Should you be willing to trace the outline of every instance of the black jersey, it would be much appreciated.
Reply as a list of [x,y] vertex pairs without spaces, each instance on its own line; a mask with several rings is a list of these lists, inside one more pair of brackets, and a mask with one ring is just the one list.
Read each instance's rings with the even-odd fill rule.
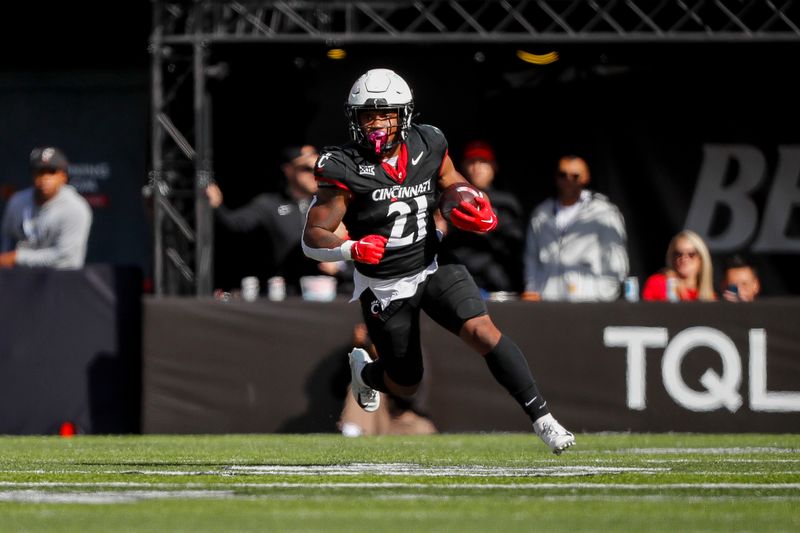
[[315,173],[320,187],[339,187],[351,192],[352,198],[343,221],[352,240],[358,240],[366,235],[377,234],[388,238],[385,254],[377,265],[355,262],[357,270],[367,276],[379,278],[397,278],[420,272],[433,261],[438,247],[434,217],[438,195],[438,182],[441,166],[447,151],[447,142],[441,131],[430,125],[412,125],[405,142],[401,145],[396,168],[386,163],[381,163],[355,143],[324,148],[315,166]]

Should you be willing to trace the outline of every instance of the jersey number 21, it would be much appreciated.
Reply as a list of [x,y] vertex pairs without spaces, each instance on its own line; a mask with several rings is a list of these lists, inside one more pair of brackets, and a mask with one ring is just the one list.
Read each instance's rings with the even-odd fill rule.
[[416,231],[412,230],[408,235],[403,236],[407,220],[412,213],[412,207],[411,202],[396,201],[389,205],[388,216],[397,214],[393,224],[386,248],[395,248],[405,246],[415,242],[421,241],[426,235],[427,197],[423,196],[413,197],[413,201],[416,205]]

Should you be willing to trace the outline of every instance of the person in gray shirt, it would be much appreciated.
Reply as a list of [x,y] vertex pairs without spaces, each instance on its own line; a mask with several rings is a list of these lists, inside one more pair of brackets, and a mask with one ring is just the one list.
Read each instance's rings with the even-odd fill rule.
[[590,182],[589,166],[584,159],[575,155],[567,155],[560,158],[555,178],[557,195],[542,202],[535,208],[528,225],[524,260],[525,264],[525,291],[522,296],[524,300],[581,301],[612,301],[619,297],[621,284],[629,272],[625,222],[620,210],[605,195],[586,189]]
[[88,241],[92,220],[92,212],[88,202],[68,183],[68,161],[62,151],[53,147],[36,148],[31,152],[30,161],[34,185],[16,193],[9,199],[0,226],[0,267],[26,266],[31,267],[46,267],[58,269],[78,269],[84,266]]

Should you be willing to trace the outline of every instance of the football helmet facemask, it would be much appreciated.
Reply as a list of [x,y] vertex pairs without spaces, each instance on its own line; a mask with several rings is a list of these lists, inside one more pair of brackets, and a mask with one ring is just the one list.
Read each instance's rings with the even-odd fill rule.
[[411,124],[414,105],[412,92],[405,80],[390,69],[372,69],[358,78],[351,88],[344,106],[348,122],[351,138],[361,146],[372,149],[376,146],[375,139],[369,139],[359,121],[359,112],[366,110],[396,111],[398,115],[398,130],[396,135],[387,142],[378,144],[380,153],[385,153],[391,150],[400,142],[405,141]]

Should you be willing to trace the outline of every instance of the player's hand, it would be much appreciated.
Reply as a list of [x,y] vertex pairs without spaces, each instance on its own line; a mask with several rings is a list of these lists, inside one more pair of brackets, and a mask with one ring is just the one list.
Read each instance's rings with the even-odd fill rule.
[[457,207],[451,210],[450,215],[450,220],[453,225],[462,230],[477,232],[487,232],[492,230],[497,226],[498,220],[491,207],[489,200],[484,196],[479,196],[475,197],[476,207],[463,200]]
[[370,264],[378,264],[383,257],[388,239],[383,236],[374,234],[368,235],[357,241],[353,245],[351,249],[351,256],[354,261]]

